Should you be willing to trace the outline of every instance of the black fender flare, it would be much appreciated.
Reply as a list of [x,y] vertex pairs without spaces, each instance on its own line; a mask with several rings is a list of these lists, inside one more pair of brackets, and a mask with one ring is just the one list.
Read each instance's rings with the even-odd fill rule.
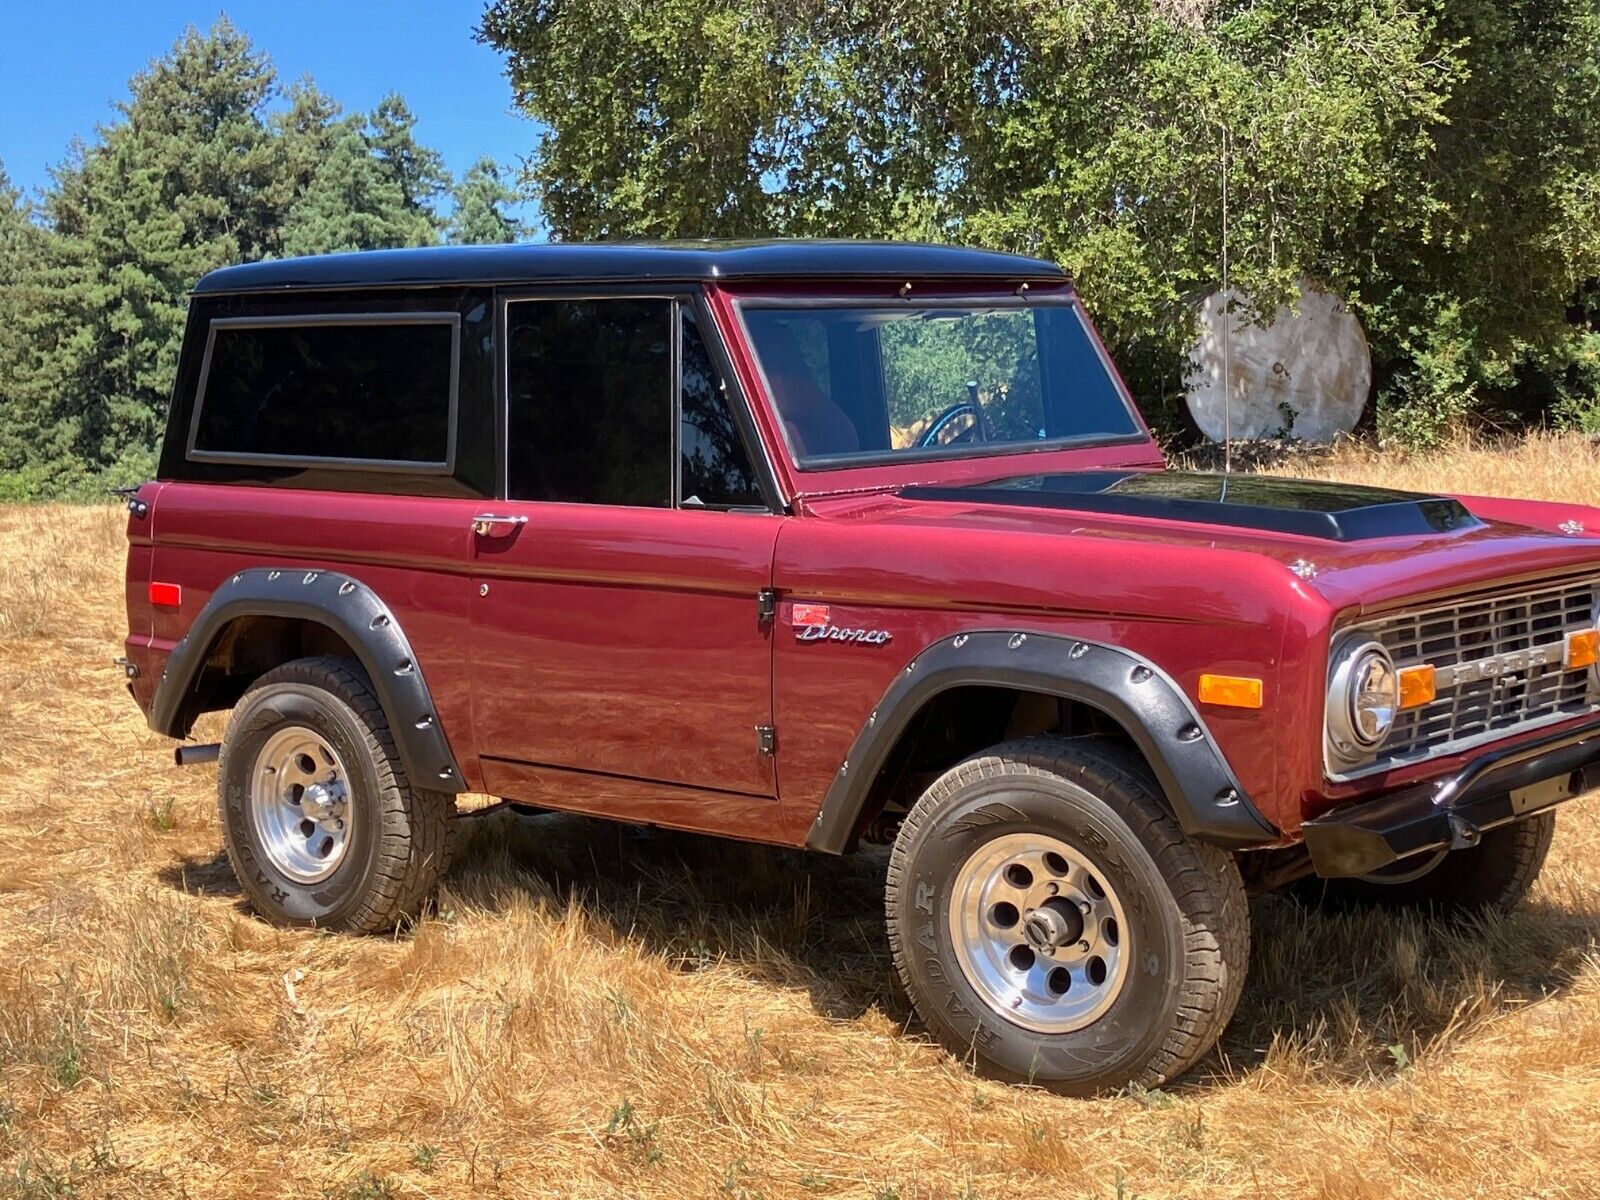
[[862,728],[828,790],[807,837],[807,848],[837,854],[849,850],[873,784],[911,720],[934,696],[955,687],[973,685],[997,686],[1058,696],[1101,710],[1127,731],[1151,767],[1181,828],[1196,839],[1230,849],[1267,845],[1280,840],[1280,835],[1254,808],[1191,702],[1167,674],[1150,661],[1121,648],[1084,639],[1020,631],[980,630],[953,635],[926,647],[900,672]]
[[273,616],[303,620],[323,625],[341,637],[363,665],[386,715],[407,775],[413,786],[439,792],[460,793],[466,787],[408,640],[391,610],[370,587],[347,575],[331,571],[296,568],[251,568],[234,574],[218,587],[171,653],[154,694],[148,718],[151,729],[170,737],[186,737],[189,723],[183,708],[218,637],[233,619],[251,616]]

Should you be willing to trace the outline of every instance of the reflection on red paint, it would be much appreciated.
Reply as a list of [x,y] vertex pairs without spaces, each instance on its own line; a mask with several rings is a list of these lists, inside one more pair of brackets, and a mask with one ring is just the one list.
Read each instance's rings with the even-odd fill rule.
[[796,626],[821,626],[829,623],[831,613],[830,606],[817,604],[796,603],[793,607],[792,623]]

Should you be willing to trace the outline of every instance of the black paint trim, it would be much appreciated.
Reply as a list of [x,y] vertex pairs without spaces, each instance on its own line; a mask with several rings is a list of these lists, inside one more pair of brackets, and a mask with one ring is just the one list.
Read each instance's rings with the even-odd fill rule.
[[186,705],[214,644],[231,621],[246,616],[271,616],[304,620],[323,625],[339,635],[359,658],[386,713],[401,758],[413,787],[458,794],[466,787],[408,640],[391,611],[370,588],[349,576],[335,572],[298,569],[252,568],[231,576],[216,591],[173,650],[155,692],[148,717],[151,729],[170,737],[185,737],[196,715]]
[[1232,849],[1276,842],[1279,834],[1257,813],[1187,698],[1164,672],[1145,659],[1119,648],[1085,640],[1043,634],[987,630],[956,635],[928,646],[900,673],[862,729],[828,791],[806,841],[809,849],[838,854],[849,850],[874,781],[912,720],[934,696],[956,687],[974,685],[1006,687],[1069,698],[1102,711],[1127,731],[1151,766],[1183,830],[1202,841]]
[[1566,776],[1566,794],[1554,802],[1562,803],[1600,785],[1600,717],[1578,727],[1519,747],[1498,749],[1478,756],[1452,775],[1403,788],[1377,798],[1344,805],[1303,824],[1302,834],[1317,874],[1329,878],[1362,876],[1408,856],[1475,845],[1483,832],[1530,814],[1518,811],[1510,796],[1512,790]]
[[1482,527],[1482,523],[1455,499],[1394,490],[1262,476],[1237,476],[1198,472],[1117,470],[1071,472],[1003,479],[973,485],[905,487],[900,494],[904,499],[1043,508],[1220,525],[1346,542],[1396,536],[1430,535]]
[[[160,480],[359,493],[490,499],[496,495],[495,418],[492,343],[493,304],[491,291],[460,290],[453,294],[436,291],[409,295],[402,292],[368,291],[364,293],[298,291],[284,295],[198,296],[191,303],[157,475]],[[461,322],[455,378],[454,470],[447,474],[414,469],[387,470],[358,461],[346,464],[308,459],[243,463],[190,458],[186,452],[212,320],[288,318],[295,321],[349,313],[370,314],[375,320],[448,310]]]

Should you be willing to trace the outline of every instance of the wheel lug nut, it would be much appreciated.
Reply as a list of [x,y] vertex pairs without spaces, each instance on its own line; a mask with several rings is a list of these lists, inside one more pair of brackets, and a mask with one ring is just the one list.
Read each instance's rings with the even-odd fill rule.
[[1086,914],[1090,913],[1092,906],[1088,901],[1080,901],[1079,906],[1082,913]]
[[1087,952],[1090,948],[1090,943],[1086,940],[1081,940],[1078,944],[1078,948],[1080,951]]
[[1047,885],[1046,890],[1048,894],[1053,896],[1059,893],[1059,888],[1057,884],[1052,882]]

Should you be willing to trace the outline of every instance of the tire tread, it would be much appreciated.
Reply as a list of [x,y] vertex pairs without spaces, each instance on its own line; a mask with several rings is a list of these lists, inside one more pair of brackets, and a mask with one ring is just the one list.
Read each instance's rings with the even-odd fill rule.
[[1036,736],[999,744],[951,768],[928,788],[904,819],[890,859],[886,888],[890,949],[897,974],[906,990],[911,990],[910,960],[894,917],[911,876],[908,849],[948,797],[969,785],[1007,775],[1063,779],[1098,797],[1118,814],[1154,859],[1182,914],[1185,950],[1182,991],[1159,1049],[1138,1069],[1132,1083],[1153,1088],[1187,1071],[1212,1048],[1235,1010],[1242,991],[1249,954],[1250,916],[1242,881],[1230,854],[1185,836],[1160,796],[1159,786],[1141,759],[1124,747],[1101,738]]
[[[447,794],[411,787],[385,713],[360,662],[350,657],[312,656],[282,664],[258,677],[235,708],[223,740],[223,756],[228,754],[237,721],[250,695],[269,687],[288,684],[321,691],[350,710],[361,730],[365,751],[376,782],[382,827],[377,862],[361,904],[339,923],[347,932],[380,933],[416,917],[449,865],[454,798]],[[220,820],[226,828],[225,800],[219,787]],[[219,770],[219,779],[226,778],[226,770]]]

